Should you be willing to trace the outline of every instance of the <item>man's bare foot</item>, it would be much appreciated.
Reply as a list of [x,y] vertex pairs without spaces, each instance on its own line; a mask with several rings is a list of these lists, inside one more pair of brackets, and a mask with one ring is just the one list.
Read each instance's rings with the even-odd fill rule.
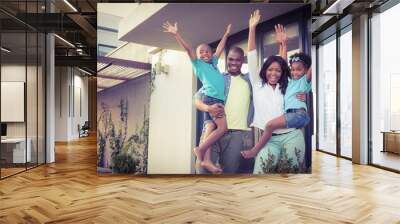
[[205,160],[201,162],[201,166],[208,170],[210,172],[214,174],[221,174],[223,170],[219,167],[215,165],[210,161],[209,160]]
[[256,157],[258,153],[258,151],[253,148],[252,149],[243,151],[241,153],[243,157],[247,159]]

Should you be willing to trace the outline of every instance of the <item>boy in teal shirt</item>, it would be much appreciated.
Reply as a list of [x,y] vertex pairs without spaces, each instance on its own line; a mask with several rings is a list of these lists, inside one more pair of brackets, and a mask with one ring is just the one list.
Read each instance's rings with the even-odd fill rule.
[[[225,100],[225,96],[224,92],[225,88],[225,81],[217,66],[218,59],[224,49],[226,41],[231,29],[231,24],[229,24],[226,31],[218,45],[215,53],[212,55],[211,47],[206,44],[201,44],[197,47],[196,52],[186,43],[178,32],[177,22],[173,25],[168,22],[163,23],[164,32],[170,33],[174,35],[177,41],[187,52],[190,58],[196,75],[202,83],[205,96],[202,101],[208,105],[219,103],[224,104]],[[227,124],[225,116],[223,117],[212,117],[207,111],[205,114],[205,120],[213,120],[213,127],[209,129],[209,132],[204,134],[205,140],[199,146],[194,149],[194,153],[202,166],[212,173],[222,173],[222,169],[211,162],[211,153],[210,148],[216,141],[226,133],[227,129]]]

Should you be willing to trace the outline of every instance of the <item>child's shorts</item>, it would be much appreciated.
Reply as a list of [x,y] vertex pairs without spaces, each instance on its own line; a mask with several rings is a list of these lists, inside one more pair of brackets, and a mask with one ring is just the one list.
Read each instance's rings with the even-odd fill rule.
[[[203,102],[204,104],[209,105],[218,104],[216,103],[224,104],[224,101],[213,97],[205,96],[204,95]],[[217,118],[212,116],[211,115],[211,114],[207,112],[204,112],[204,122],[209,121],[213,121]]]
[[286,128],[294,128],[299,129],[304,127],[310,122],[310,118],[308,114],[305,109],[301,108],[302,109],[288,109],[285,114],[286,126]]

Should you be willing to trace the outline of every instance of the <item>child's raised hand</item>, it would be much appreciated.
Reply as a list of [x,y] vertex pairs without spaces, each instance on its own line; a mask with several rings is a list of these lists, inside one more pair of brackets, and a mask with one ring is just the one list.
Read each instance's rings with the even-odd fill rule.
[[175,34],[173,35],[177,34],[178,31],[177,22],[174,23],[174,25],[170,24],[169,21],[167,21],[163,24],[164,32]]
[[286,43],[287,43],[288,39],[288,38],[287,34],[283,25],[279,24],[277,24],[276,26],[275,24],[276,40],[277,42],[281,44]]
[[258,9],[252,13],[249,20],[249,27],[253,27],[258,26],[256,25],[260,22],[261,18],[260,12]]

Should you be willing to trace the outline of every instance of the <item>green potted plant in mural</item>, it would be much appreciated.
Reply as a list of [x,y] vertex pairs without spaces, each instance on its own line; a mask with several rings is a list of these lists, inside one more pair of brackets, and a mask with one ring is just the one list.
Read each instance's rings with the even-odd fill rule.
[[302,160],[301,150],[295,148],[295,152],[297,164],[294,164],[293,158],[289,157],[288,152],[287,154],[286,148],[283,148],[278,157],[278,158],[273,154],[272,153],[268,153],[266,159],[261,157],[261,161],[262,173],[259,174],[278,173],[291,173],[308,172],[305,168],[305,164],[304,159]]
[[137,171],[137,169],[138,159],[135,158],[125,153],[120,153],[112,158],[113,164],[113,165],[112,169],[114,173],[136,173]]

